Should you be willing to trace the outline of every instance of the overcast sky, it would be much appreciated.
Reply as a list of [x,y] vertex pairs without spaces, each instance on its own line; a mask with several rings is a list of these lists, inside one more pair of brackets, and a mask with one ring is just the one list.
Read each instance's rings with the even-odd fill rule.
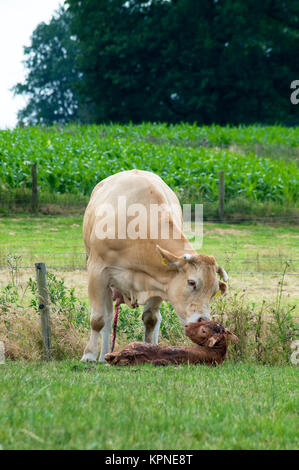
[[24,106],[24,99],[21,97],[13,97],[13,93],[8,90],[19,81],[23,81],[25,74],[25,70],[22,61],[24,59],[23,50],[23,45],[30,45],[30,38],[33,31],[38,24],[42,22],[48,22],[59,5],[64,3],[63,0],[0,0],[0,80],[0,129],[8,127],[14,127],[17,121],[17,111]]

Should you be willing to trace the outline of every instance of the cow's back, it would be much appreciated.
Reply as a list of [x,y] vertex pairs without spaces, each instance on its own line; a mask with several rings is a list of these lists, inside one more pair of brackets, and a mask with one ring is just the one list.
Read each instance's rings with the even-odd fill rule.
[[[83,225],[84,239],[88,254],[92,253],[97,254],[102,257],[106,251],[122,252],[136,249],[136,242],[138,241],[138,247],[150,248],[151,242],[147,240],[135,240],[119,239],[117,229],[115,239],[99,239],[96,232],[97,215],[100,207],[106,205],[114,209],[115,220],[118,220],[118,209],[125,203],[127,208],[135,204],[140,204],[146,209],[147,217],[147,223],[150,212],[150,204],[163,205],[168,208],[169,213],[172,220],[177,226],[181,226],[182,215],[178,199],[175,194],[160,177],[150,172],[138,170],[131,170],[115,174],[107,178],[96,185],[93,191],[88,205],[85,212]],[[151,248],[155,247],[155,242]]]

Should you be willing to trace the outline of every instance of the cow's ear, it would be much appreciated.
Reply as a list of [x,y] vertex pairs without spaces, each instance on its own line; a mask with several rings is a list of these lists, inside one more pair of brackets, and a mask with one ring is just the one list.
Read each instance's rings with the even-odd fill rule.
[[185,260],[181,257],[179,257],[172,253],[167,250],[163,249],[158,245],[156,245],[157,252],[159,253],[161,257],[161,261],[162,265],[165,265],[174,268],[179,269],[184,263],[185,265]]
[[216,270],[220,277],[226,282],[228,281],[228,276],[226,272],[222,267],[218,266],[217,266]]
[[219,281],[219,287],[222,295],[223,294],[226,292],[227,288],[227,284],[225,282]]

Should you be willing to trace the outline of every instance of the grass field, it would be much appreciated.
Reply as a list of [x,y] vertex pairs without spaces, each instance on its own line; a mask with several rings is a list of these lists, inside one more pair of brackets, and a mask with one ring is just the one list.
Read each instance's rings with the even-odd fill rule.
[[[292,326],[299,314],[299,227],[282,223],[298,219],[298,128],[250,126],[233,128],[214,126],[143,124],[123,126],[115,125],[78,127],[28,128],[0,132],[0,152],[2,165],[0,171],[0,228],[0,338],[13,342],[15,356],[32,360],[7,360],[0,368],[0,448],[10,449],[297,449],[299,444],[299,421],[298,366],[290,364],[288,347],[295,330]],[[241,341],[230,348],[228,360],[219,368],[201,366],[112,368],[101,364],[87,365],[79,362],[88,334],[88,311],[86,259],[82,236],[82,215],[90,191],[96,182],[112,173],[137,166],[158,173],[177,192],[182,202],[204,202],[204,215],[211,218],[217,217],[218,169],[226,172],[226,216],[232,218],[272,217],[272,225],[250,222],[236,224],[204,222],[203,247],[196,243],[193,248],[215,256],[218,263],[226,269],[230,278],[228,296],[212,302],[212,313],[233,322]],[[56,312],[52,303],[52,342],[54,357],[65,360],[41,363],[40,319],[34,305],[28,279],[35,276],[34,262],[44,261],[50,273],[55,273],[57,280],[51,281],[55,288]],[[119,321],[117,347],[142,336],[141,310],[131,311],[122,306]],[[166,303],[162,309],[160,343],[182,344],[186,339],[174,313]],[[40,193],[40,213],[34,217],[22,213],[11,215],[12,210],[22,210],[22,203],[30,207],[31,161],[38,162]],[[74,288],[74,295],[65,289],[62,278],[68,288]],[[275,319],[270,324],[267,315]]]
[[[76,330],[63,330],[68,332],[59,341],[73,343],[66,353],[70,359],[48,363],[36,361],[6,361],[0,368],[0,446],[4,449],[232,449],[297,449],[299,444],[299,420],[298,367],[290,363],[282,365],[265,365],[253,361],[228,359],[222,366],[217,368],[186,366],[159,368],[144,366],[129,368],[114,368],[99,364],[88,365],[78,362],[86,340],[87,331],[81,336],[72,337]],[[251,305],[275,298],[286,259],[290,261],[289,272],[298,273],[298,227],[256,225],[247,223],[235,225],[205,223],[202,252],[213,254],[230,274],[230,292],[242,292]],[[84,250],[81,231],[82,217],[34,217],[25,215],[0,218],[1,266],[0,289],[10,282],[12,274],[18,289],[22,292],[29,276],[34,277],[33,262],[44,261],[59,278],[63,276],[68,287],[75,287],[76,296],[87,302],[87,285]],[[293,314],[298,316],[299,276],[286,275],[283,291],[283,303],[298,306]],[[22,326],[22,309],[14,321],[20,321],[18,336],[25,332],[28,349],[34,341],[39,347],[39,323],[34,324],[35,328]],[[136,319],[134,335],[142,335],[142,322]],[[57,325],[53,339],[62,334],[61,324]],[[120,329],[127,326],[121,313]],[[124,338],[119,331],[118,338],[121,345]],[[184,341],[176,332],[175,340]],[[168,329],[173,319],[163,327]],[[16,268],[25,265],[30,269]]]
[[[246,223],[238,224],[217,224],[205,222],[203,232],[204,236],[201,251],[207,254],[213,254],[220,265],[224,266],[230,277],[230,289],[245,289],[250,299],[260,302],[263,297],[269,299],[274,298],[286,260],[289,264],[283,291],[287,302],[299,304],[299,276],[293,273],[299,274],[299,226],[263,225]],[[66,283],[71,287],[75,287],[79,296],[87,301],[86,272],[81,270],[85,267],[86,258],[82,235],[82,217],[62,217],[54,216],[34,217],[25,215],[18,217],[0,217],[0,264],[2,271],[0,286],[8,282],[9,274],[7,267],[7,257],[9,253],[21,257],[15,264],[22,266],[33,266],[34,262],[43,261],[66,279]],[[25,280],[30,276],[34,275],[30,269],[19,269],[18,275],[20,280]]]
[[129,368],[113,368],[103,365],[90,366],[71,361],[49,363],[8,362],[0,367],[1,394],[0,399],[0,443],[3,449],[297,449],[299,444],[299,421],[298,370],[293,366],[277,367],[259,366],[247,363],[227,364],[217,368],[187,366],[160,368],[149,366]]

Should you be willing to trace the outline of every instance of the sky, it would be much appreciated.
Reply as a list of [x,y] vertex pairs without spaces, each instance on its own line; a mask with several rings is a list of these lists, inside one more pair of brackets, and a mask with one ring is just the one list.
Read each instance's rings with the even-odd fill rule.
[[13,128],[17,122],[17,113],[26,103],[25,98],[21,96],[15,97],[9,89],[18,82],[22,82],[26,74],[26,71],[22,62],[24,60],[23,49],[23,45],[30,45],[30,38],[32,33],[38,24],[42,22],[48,22],[54,13],[63,2],[63,0],[0,0],[0,87],[0,129]]

